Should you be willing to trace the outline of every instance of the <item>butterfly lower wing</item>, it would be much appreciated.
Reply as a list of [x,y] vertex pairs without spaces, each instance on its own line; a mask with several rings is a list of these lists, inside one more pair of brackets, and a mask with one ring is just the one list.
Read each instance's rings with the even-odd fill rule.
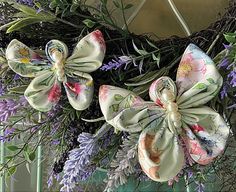
[[58,82],[57,78],[54,73],[55,72],[48,71],[44,71],[46,72],[34,78],[29,85],[25,92],[25,96],[31,106],[37,110],[44,112],[48,111],[59,101],[61,94],[61,86],[60,82]]

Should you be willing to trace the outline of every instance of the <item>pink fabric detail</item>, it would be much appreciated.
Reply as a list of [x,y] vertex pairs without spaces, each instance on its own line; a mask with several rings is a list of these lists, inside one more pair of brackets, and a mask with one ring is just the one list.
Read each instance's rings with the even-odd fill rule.
[[81,91],[81,87],[80,83],[76,82],[75,83],[69,82],[67,82],[66,85],[72,92],[78,95],[78,93],[79,95]]
[[59,101],[61,94],[61,88],[58,84],[54,84],[52,88],[50,90],[48,94],[48,100],[51,102],[55,103]]
[[102,85],[99,89],[99,99],[102,101],[106,101],[107,97],[108,97],[109,87],[106,85]]
[[104,40],[103,35],[100,30],[94,30],[96,31],[92,32],[92,34],[95,39],[100,45],[103,51],[105,52],[106,48],[106,45]]
[[191,127],[194,132],[196,133],[197,132],[204,131],[204,128],[201,126],[197,124],[196,125],[192,125]]

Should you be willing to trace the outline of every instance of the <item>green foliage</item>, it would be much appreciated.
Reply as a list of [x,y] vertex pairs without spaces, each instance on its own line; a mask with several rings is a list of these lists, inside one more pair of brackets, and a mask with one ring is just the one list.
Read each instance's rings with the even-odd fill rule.
[[230,43],[236,43],[236,33],[228,33],[224,34],[225,39]]
[[43,22],[52,22],[56,20],[56,17],[53,15],[49,13],[42,10],[41,11],[37,11],[37,10],[28,6],[14,3],[12,6],[13,7],[17,10],[20,11],[15,15],[16,19],[9,23],[3,26],[1,26],[1,29],[9,28],[7,29],[7,33],[10,33],[14,31],[17,31],[32,24]]

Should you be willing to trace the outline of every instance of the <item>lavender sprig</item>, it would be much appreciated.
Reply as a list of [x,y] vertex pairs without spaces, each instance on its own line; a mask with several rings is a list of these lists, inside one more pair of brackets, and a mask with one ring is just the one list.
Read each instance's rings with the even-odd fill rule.
[[135,173],[136,167],[138,163],[137,152],[137,148],[138,136],[137,134],[133,134],[123,139],[123,144],[121,145],[121,149],[119,150],[118,151],[116,155],[116,159],[111,162],[111,166],[113,169],[108,172],[108,179],[106,180],[107,184],[105,190],[103,191],[107,191],[110,192],[114,190],[127,182],[127,177],[132,174]]
[[61,192],[72,192],[76,187],[76,183],[80,182],[78,181],[83,181],[90,177],[94,171],[95,171],[96,167],[92,162],[92,158],[99,153],[99,146],[98,142],[101,137],[110,129],[110,125],[104,124],[104,126],[94,135],[93,135],[89,133],[84,133],[80,134],[78,138],[78,142],[80,143],[79,148],[74,149],[70,151],[68,160],[65,163],[64,170],[64,175],[60,183],[62,185]]
[[16,0],[17,3],[25,5],[32,7],[35,5],[34,2],[34,0]]
[[120,68],[125,65],[125,67],[132,62],[132,58],[128,56],[122,56],[118,57],[118,59],[113,59],[109,62],[107,63],[109,64],[105,64],[99,69],[103,71],[108,71],[113,69],[116,70]]
[[22,97],[17,101],[12,99],[8,99],[2,100],[0,102],[0,121],[3,122],[7,122],[8,118],[16,114],[21,108],[25,107],[28,103],[24,96]]

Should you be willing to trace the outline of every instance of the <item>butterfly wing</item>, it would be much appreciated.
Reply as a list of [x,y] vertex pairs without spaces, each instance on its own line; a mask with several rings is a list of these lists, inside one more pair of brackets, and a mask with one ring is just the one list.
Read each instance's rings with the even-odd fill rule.
[[29,85],[25,92],[25,96],[31,106],[37,110],[44,112],[46,112],[50,110],[59,100],[61,95],[61,84],[57,79],[57,77],[54,72],[50,71],[46,71],[33,79]]
[[37,76],[40,72],[49,68],[50,68],[50,65],[48,61],[31,49],[30,48],[19,41],[15,39],[11,41],[6,50],[6,59],[8,60],[8,64],[11,69],[16,73],[24,77],[33,77]]

